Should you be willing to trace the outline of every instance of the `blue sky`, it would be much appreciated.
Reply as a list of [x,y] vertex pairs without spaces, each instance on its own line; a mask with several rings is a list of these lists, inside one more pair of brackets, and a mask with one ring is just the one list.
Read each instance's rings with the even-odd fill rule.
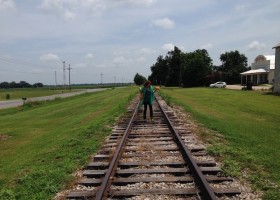
[[274,0],[259,1],[253,0],[226,0],[222,1],[212,0],[112,0],[0,0],[0,82],[7,81],[26,81],[30,83],[41,82],[45,84],[55,84],[55,70],[57,75],[57,84],[63,84],[63,66],[62,61],[66,62],[67,67],[71,65],[71,83],[101,83],[101,72],[103,82],[125,82],[132,81],[136,72],[147,77],[151,73],[150,68],[159,55],[165,55],[176,46],[186,53],[202,48],[206,48],[215,65],[221,65],[219,58],[221,53],[237,50],[248,58],[249,66],[258,54],[274,54],[272,47],[280,42],[280,1]]

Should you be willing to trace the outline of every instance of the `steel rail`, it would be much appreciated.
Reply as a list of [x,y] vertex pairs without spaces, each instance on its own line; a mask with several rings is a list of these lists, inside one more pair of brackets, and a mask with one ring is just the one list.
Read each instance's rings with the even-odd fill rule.
[[112,177],[114,177],[115,172],[117,167],[118,162],[124,150],[124,148],[123,148],[127,140],[127,138],[132,127],[132,123],[134,119],[136,114],[137,114],[140,102],[141,101],[139,101],[130,120],[128,125],[122,138],[119,145],[118,146],[113,157],[106,174],[102,181],[102,183],[98,190],[97,194],[95,199],[98,200],[106,199],[106,196],[107,198],[109,188],[113,180]]
[[173,137],[179,148],[180,149],[184,159],[187,162],[191,172],[195,175],[194,178],[195,182],[198,184],[200,191],[201,189],[203,199],[208,200],[217,200],[216,196],[214,192],[211,188],[205,177],[196,163],[187,147],[185,146],[184,142],[177,131],[175,129],[172,123],[167,115],[158,101],[159,100],[155,97],[156,102],[158,103],[159,107],[163,114],[165,119],[166,119],[168,127],[169,127],[173,135]]

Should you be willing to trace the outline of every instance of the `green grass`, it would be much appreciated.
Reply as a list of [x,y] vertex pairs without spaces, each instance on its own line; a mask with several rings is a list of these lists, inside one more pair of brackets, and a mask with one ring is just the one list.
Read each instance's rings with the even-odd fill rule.
[[166,97],[169,102],[177,104],[181,106],[196,119],[200,123],[213,131],[204,131],[201,136],[212,145],[208,151],[224,162],[224,167],[225,173],[234,176],[239,176],[244,178],[242,174],[244,170],[248,171],[249,175],[248,179],[253,185],[256,190],[260,190],[264,192],[263,199],[280,199],[280,127],[280,96],[268,95],[257,92],[207,88],[172,89],[163,88],[160,93]]
[[0,135],[6,136],[6,140],[0,140],[0,199],[50,199],[60,190],[70,184],[73,179],[72,173],[87,163],[90,155],[95,153],[100,147],[104,139],[111,131],[110,127],[119,115],[125,111],[125,107],[138,90],[133,87],[113,89],[94,93],[85,94],[65,99],[58,99],[54,101],[27,105],[22,108],[17,108],[0,110]]
[[[106,88],[114,88],[126,86],[130,85],[128,84],[111,84],[101,85],[95,84],[97,85],[75,85],[71,86],[72,90],[70,91],[68,86],[64,87],[60,86],[54,87],[56,86],[46,86],[42,88],[25,88],[5,89],[1,88],[0,91],[0,101],[7,100],[13,100],[22,99],[23,97],[28,98],[46,96],[64,93],[67,93],[79,91],[87,89]],[[6,99],[8,94],[10,98]]]
[[[41,88],[28,88],[24,89],[1,89],[0,92],[0,101],[7,100],[14,100],[24,98],[22,97],[29,98],[36,97],[47,96],[51,95],[60,94],[64,92],[67,93],[76,91],[80,91],[78,90],[71,90],[73,91],[65,90],[67,91],[53,89]],[[8,94],[10,97],[9,99],[5,98],[7,97]]]

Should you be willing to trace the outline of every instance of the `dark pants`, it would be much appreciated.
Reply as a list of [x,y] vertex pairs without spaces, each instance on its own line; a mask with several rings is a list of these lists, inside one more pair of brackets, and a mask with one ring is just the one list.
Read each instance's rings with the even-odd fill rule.
[[150,117],[151,118],[153,118],[153,111],[152,104],[150,103],[145,103],[144,101],[144,107],[143,118],[146,119],[146,117],[147,105],[149,105]]

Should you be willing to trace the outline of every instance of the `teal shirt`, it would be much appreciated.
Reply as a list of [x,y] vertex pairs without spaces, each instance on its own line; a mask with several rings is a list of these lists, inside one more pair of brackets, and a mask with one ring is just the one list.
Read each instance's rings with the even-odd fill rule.
[[144,103],[146,103],[150,104],[151,98],[151,92],[148,88],[147,90],[146,88],[144,98]]
[[153,104],[154,100],[154,90],[153,86],[150,86],[149,90],[148,90],[144,87],[141,88],[141,93],[145,94],[144,95],[143,99],[143,103],[146,102],[144,103],[149,103]]

